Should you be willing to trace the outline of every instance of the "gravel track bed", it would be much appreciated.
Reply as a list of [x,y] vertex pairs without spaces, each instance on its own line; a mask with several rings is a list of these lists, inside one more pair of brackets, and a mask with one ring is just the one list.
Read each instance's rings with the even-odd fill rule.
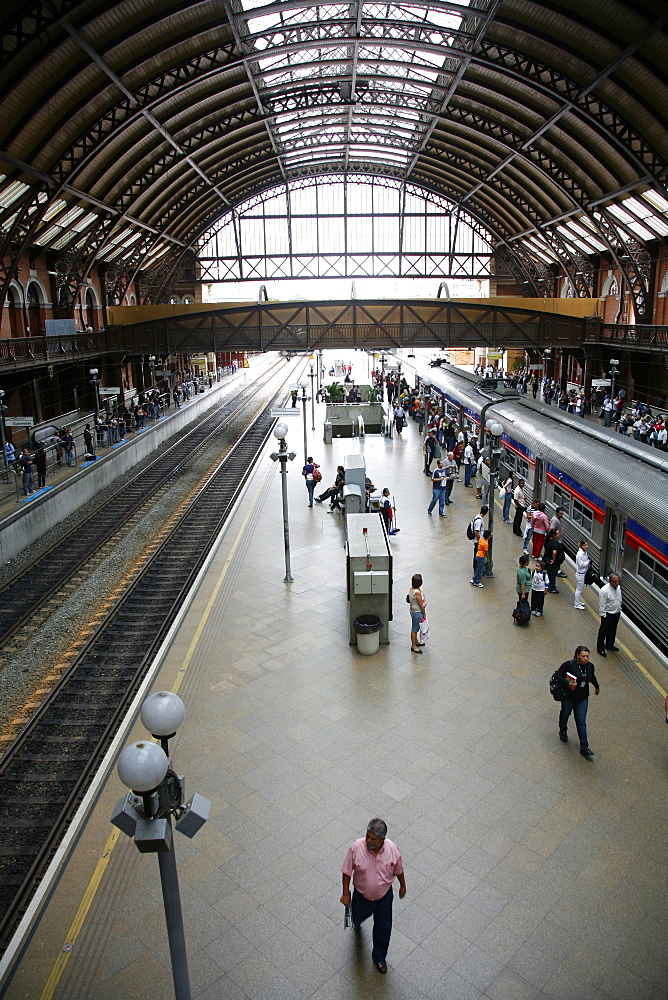
[[[205,475],[218,464],[249,423],[249,413],[261,410],[276,392],[278,379],[270,382],[228,426],[171,481],[167,488],[160,491],[155,501],[147,503],[145,513],[133,516],[129,525],[120,530],[106,558],[71,590],[68,586],[61,602],[50,601],[10,643],[13,653],[0,672],[0,732],[4,729],[41,683],[53,665],[60,661],[74,638],[89,622],[101,602],[138,563],[146,547]],[[59,528],[53,528],[3,570],[0,578],[8,579],[50,547],[64,532]],[[98,507],[94,500],[75,511],[77,519],[82,519]],[[122,486],[136,474],[137,466],[115,482],[114,488]],[[179,437],[175,436],[161,446],[166,448]],[[286,377],[282,369],[278,377]]]

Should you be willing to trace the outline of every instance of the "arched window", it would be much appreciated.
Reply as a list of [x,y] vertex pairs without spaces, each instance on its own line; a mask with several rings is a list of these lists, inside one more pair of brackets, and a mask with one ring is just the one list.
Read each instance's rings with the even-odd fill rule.
[[95,290],[91,287],[87,287],[85,294],[85,321],[86,325],[94,329],[96,325],[95,321],[97,310],[97,304]]
[[169,298],[169,304],[172,305],[176,305],[180,304],[181,301],[179,297],[175,295],[171,295]]
[[12,338],[24,336],[24,319],[22,307],[22,293],[20,287],[14,282],[12,282],[7,292],[6,305],[8,315],[11,334]]
[[618,297],[619,293],[619,289],[617,279],[613,274],[609,274],[604,283],[600,298],[605,298],[609,296]]
[[195,299],[193,295],[192,295],[187,294],[182,297],[182,300],[183,304],[193,304],[195,303]]
[[668,294],[668,267],[663,276],[663,277],[659,293],[658,292],[659,297],[666,297]]
[[40,336],[44,332],[42,328],[43,324],[42,310],[46,301],[43,290],[38,282],[33,280],[29,284],[27,289],[26,298],[28,307],[29,335],[34,336]]
[[570,279],[566,278],[562,283],[561,292],[561,298],[574,298],[574,291],[572,283]]

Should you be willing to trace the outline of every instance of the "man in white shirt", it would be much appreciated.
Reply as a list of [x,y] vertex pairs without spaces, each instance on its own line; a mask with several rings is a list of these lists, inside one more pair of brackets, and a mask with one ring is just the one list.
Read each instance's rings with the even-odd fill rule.
[[602,587],[599,594],[599,613],[601,617],[601,622],[597,639],[597,654],[606,658],[606,649],[615,652],[620,648],[615,645],[615,637],[621,611],[622,595],[619,576],[613,573],[609,578],[609,582]]
[[522,538],[522,520],[526,507],[526,500],[524,490],[525,482],[524,478],[520,478],[514,492],[513,497],[515,508],[515,513],[513,523],[513,533]]
[[471,477],[476,464],[475,454],[472,446],[469,442],[464,449],[463,458],[463,462],[465,470],[465,488],[471,488]]

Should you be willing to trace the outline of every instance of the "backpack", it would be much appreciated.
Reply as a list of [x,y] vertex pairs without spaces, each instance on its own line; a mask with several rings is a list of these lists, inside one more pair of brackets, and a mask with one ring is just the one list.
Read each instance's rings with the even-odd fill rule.
[[556,670],[551,676],[549,680],[549,687],[550,693],[555,701],[561,702],[563,698],[563,688],[560,678]]
[[513,610],[512,615],[515,623],[520,626],[529,625],[531,621],[531,609],[527,598],[519,597],[516,608]]
[[469,540],[475,540],[474,521],[475,520],[471,520],[468,525],[466,531],[466,535]]

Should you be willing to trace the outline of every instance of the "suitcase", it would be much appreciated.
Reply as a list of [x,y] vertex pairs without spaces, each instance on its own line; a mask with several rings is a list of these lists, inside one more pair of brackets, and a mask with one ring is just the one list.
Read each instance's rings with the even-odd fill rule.
[[531,612],[529,602],[527,598],[520,598],[512,614],[515,624],[522,626],[530,625],[531,620]]

